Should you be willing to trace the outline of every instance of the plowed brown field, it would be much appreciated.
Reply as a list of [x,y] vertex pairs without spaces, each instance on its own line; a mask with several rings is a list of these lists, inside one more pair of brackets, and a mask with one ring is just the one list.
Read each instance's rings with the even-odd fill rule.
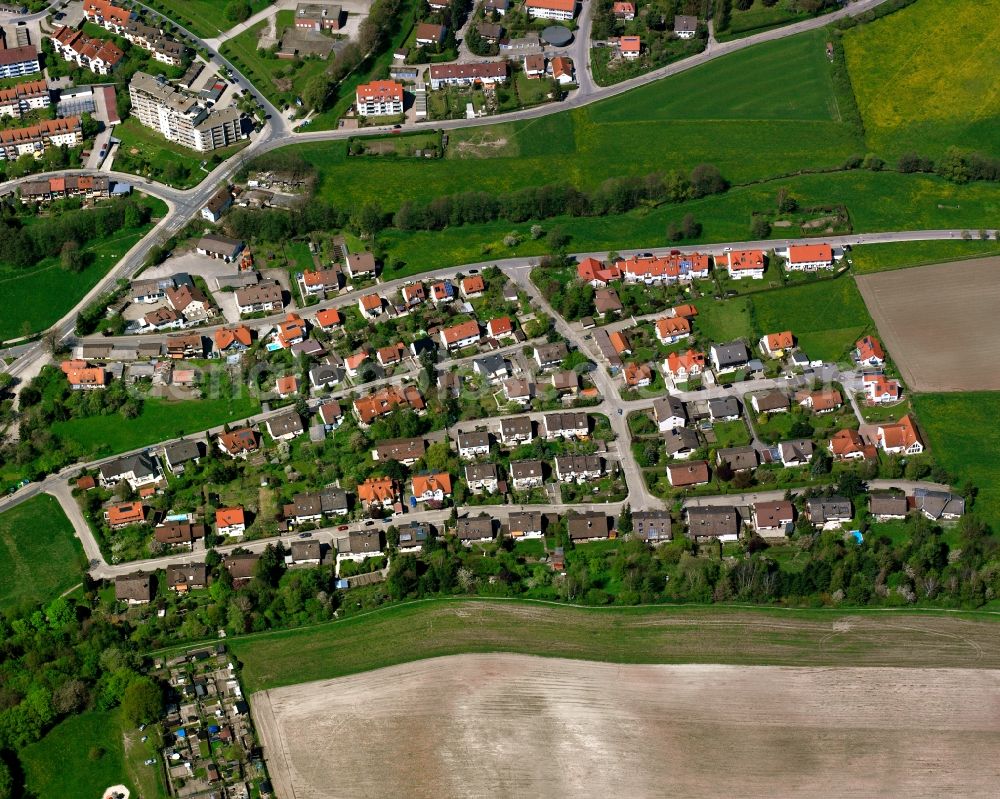
[[909,387],[914,390],[928,392],[983,390],[1000,390],[1000,256],[883,272],[857,277],[857,283],[889,354]]
[[1000,781],[1000,672],[992,670],[681,665],[622,665],[506,654],[469,654],[418,661],[337,679],[318,681],[256,693],[251,702],[277,795],[283,799],[326,799],[330,797],[673,797],[762,796],[772,797],[993,796]]

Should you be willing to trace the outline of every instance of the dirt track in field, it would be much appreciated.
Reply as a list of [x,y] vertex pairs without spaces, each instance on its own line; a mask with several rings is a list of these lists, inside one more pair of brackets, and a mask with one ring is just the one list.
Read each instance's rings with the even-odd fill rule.
[[750,667],[705,665],[623,665],[489,653],[429,659],[346,677],[255,693],[250,701],[279,799],[326,799],[330,797],[651,797],[765,796],[770,797],[995,796],[1000,776],[1000,671],[947,669]]
[[890,356],[911,389],[922,391],[1000,390],[1000,256],[876,273],[857,277],[857,283]]

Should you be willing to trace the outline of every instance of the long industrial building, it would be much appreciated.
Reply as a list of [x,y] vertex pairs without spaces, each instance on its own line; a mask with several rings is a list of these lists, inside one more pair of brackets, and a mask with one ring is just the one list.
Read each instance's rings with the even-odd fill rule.
[[210,110],[201,104],[198,99],[175,89],[163,80],[142,72],[136,72],[129,85],[129,90],[132,107],[131,113],[144,125],[157,131],[169,140],[198,151],[205,152],[236,143],[241,138],[241,112],[234,107]]

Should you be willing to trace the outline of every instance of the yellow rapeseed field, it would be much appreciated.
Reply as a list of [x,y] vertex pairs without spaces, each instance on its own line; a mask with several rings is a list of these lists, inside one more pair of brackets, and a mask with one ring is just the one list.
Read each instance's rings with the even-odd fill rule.
[[847,33],[845,40],[846,58],[871,149],[881,155],[893,155],[908,149],[934,155],[953,145],[1000,154],[1000,27],[1000,0],[920,0],[912,5],[871,24],[858,26]]

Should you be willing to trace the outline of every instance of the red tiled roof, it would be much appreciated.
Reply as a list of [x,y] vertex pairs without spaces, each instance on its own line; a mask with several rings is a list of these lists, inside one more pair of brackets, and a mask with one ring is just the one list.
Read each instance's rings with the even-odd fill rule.
[[691,329],[690,321],[683,317],[665,317],[657,320],[656,325],[657,335],[662,338],[690,333]]
[[827,244],[817,244],[815,245],[793,245],[789,247],[789,262],[793,264],[813,262],[820,262],[831,263],[833,259],[832,247]]
[[337,309],[322,309],[316,315],[316,321],[319,326],[324,329],[343,324],[343,318]]
[[442,332],[445,342],[449,345],[461,340],[474,337],[478,337],[480,333],[478,322],[471,320],[444,329]]

